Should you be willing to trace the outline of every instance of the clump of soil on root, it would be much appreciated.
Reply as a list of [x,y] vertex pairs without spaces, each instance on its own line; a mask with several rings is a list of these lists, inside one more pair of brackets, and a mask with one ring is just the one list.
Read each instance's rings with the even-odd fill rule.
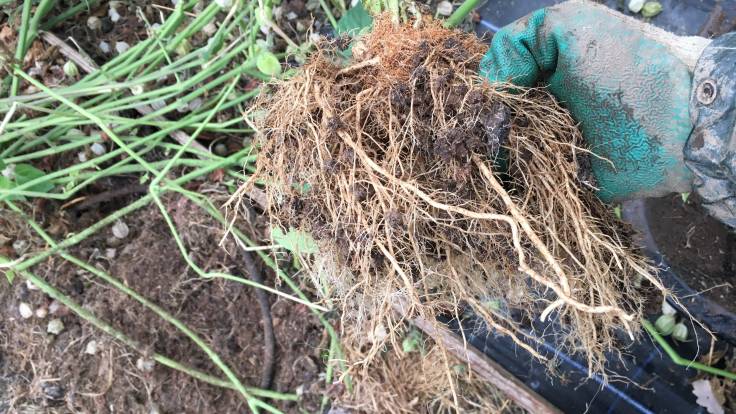
[[[265,182],[272,224],[307,231],[321,244],[321,254],[308,260],[311,270],[341,306],[346,346],[363,356],[352,361],[368,367],[387,341],[394,341],[391,315],[397,294],[411,302],[412,312],[428,317],[469,307],[492,327],[515,338],[519,344],[541,359],[534,348],[519,340],[534,319],[557,319],[570,352],[585,354],[591,371],[604,372],[604,352],[620,349],[615,339],[617,330],[637,336],[646,286],[664,290],[653,267],[631,247],[629,231],[616,219],[611,210],[595,198],[584,169],[589,154],[572,119],[546,91],[489,84],[476,74],[485,47],[475,36],[444,29],[432,20],[396,27],[387,18],[379,18],[372,32],[353,46],[353,61],[347,66],[338,64],[331,50],[323,48],[293,78],[273,85],[269,94],[264,94],[255,110],[262,148],[254,177]],[[375,335],[385,327],[389,335]]]

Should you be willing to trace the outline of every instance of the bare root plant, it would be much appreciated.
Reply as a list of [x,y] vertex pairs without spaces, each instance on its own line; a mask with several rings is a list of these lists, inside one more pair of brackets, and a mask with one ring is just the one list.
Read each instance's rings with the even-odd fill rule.
[[564,346],[587,357],[590,372],[604,373],[605,352],[617,350],[616,332],[637,336],[647,286],[667,294],[652,266],[632,248],[630,232],[617,220],[610,209],[595,198],[585,165],[590,156],[570,115],[543,89],[522,89],[489,83],[476,74],[485,47],[475,36],[449,30],[430,20],[415,25],[395,26],[386,18],[376,20],[373,31],[353,47],[353,64],[346,67],[335,62],[329,47],[322,48],[293,78],[272,85],[270,93],[262,95],[254,111],[261,149],[254,179],[243,187],[244,192],[259,179],[265,186],[272,225],[308,231],[320,243],[323,253],[308,260],[311,271],[340,306],[346,346],[353,351],[353,375],[379,357],[386,344],[395,341],[392,303],[399,294],[411,303],[411,312],[430,318],[441,313],[458,314],[469,307],[490,327],[509,336],[539,358],[544,358],[527,338],[537,320],[553,320],[564,333]]

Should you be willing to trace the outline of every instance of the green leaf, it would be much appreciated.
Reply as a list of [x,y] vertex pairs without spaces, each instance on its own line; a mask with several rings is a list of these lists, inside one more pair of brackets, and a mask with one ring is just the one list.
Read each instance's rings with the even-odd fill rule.
[[462,375],[464,375],[467,371],[467,367],[463,364],[456,364],[452,366],[452,368],[455,374],[459,376]]
[[0,176],[0,189],[4,189],[7,190],[12,188],[13,187],[13,183],[8,179],[5,177],[1,175]]
[[489,299],[491,300],[484,301],[483,300],[482,305],[492,311],[499,311],[501,308],[501,301],[497,299]]
[[281,66],[279,61],[277,57],[273,53],[263,50],[258,56],[256,61],[256,65],[259,71],[267,75],[272,76],[279,74],[281,71]]
[[[0,190],[8,190],[12,189],[15,185],[12,181],[8,179],[4,176],[0,175]],[[25,198],[17,196],[12,195],[14,196],[8,196],[4,199],[11,201],[19,200],[23,200]]]
[[688,200],[690,195],[690,192],[685,192],[680,194],[682,199],[683,203],[687,203]]
[[615,216],[619,219],[621,219],[622,218],[621,205],[615,205],[613,209]]
[[422,338],[420,333],[416,329],[412,329],[402,341],[402,349],[404,353],[409,353],[413,352],[417,350],[421,350],[422,346]]
[[365,9],[361,2],[358,2],[355,6],[349,9],[338,21],[335,30],[338,35],[347,34],[353,36],[357,34],[365,32],[365,30],[371,27],[373,22],[373,18]]
[[[19,186],[46,175],[46,173],[36,168],[29,164],[16,164],[14,172],[16,185]],[[50,191],[54,186],[49,182],[41,182],[26,189],[28,191],[45,193]]]
[[271,228],[271,237],[275,243],[292,252],[297,255],[306,254],[314,254],[319,252],[319,247],[314,239],[308,233],[291,228],[285,235],[282,230],[282,229],[278,227]]

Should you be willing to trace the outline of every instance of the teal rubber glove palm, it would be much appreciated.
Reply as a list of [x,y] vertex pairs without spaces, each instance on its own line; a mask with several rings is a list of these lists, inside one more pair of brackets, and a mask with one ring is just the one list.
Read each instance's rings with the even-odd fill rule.
[[668,193],[690,191],[693,176],[683,161],[683,147],[693,127],[689,118],[688,108],[692,77],[691,70],[699,53],[707,44],[706,39],[678,37],[593,3],[581,1],[572,1],[537,11],[505,27],[496,34],[481,64],[481,74],[492,81],[512,82],[517,85],[532,86],[542,81],[579,123],[581,130],[590,150],[606,160],[593,157],[592,167],[601,199],[608,202],[634,198],[660,196]]

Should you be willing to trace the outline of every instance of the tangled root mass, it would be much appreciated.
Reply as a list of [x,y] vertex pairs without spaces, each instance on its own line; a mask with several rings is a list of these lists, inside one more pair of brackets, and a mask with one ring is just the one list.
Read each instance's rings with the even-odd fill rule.
[[336,63],[330,50],[323,48],[291,79],[272,85],[271,93],[262,97],[256,108],[261,149],[255,177],[265,182],[273,224],[310,232],[321,245],[323,254],[309,261],[332,298],[342,305],[343,326],[349,341],[366,356],[374,355],[387,339],[374,333],[379,326],[391,326],[391,304],[399,293],[413,305],[412,310],[427,317],[469,307],[495,330],[509,335],[536,356],[543,358],[524,338],[539,319],[556,320],[564,333],[564,346],[587,357],[590,370],[604,372],[604,353],[616,349],[615,332],[637,333],[645,293],[640,286],[653,286],[664,291],[652,267],[632,249],[628,231],[616,220],[610,209],[594,197],[584,166],[589,155],[573,120],[545,90],[492,85],[478,76],[477,69],[485,47],[475,36],[448,30],[429,20],[413,26],[395,26],[387,19],[377,19],[373,31],[353,47],[353,61],[347,66]]

